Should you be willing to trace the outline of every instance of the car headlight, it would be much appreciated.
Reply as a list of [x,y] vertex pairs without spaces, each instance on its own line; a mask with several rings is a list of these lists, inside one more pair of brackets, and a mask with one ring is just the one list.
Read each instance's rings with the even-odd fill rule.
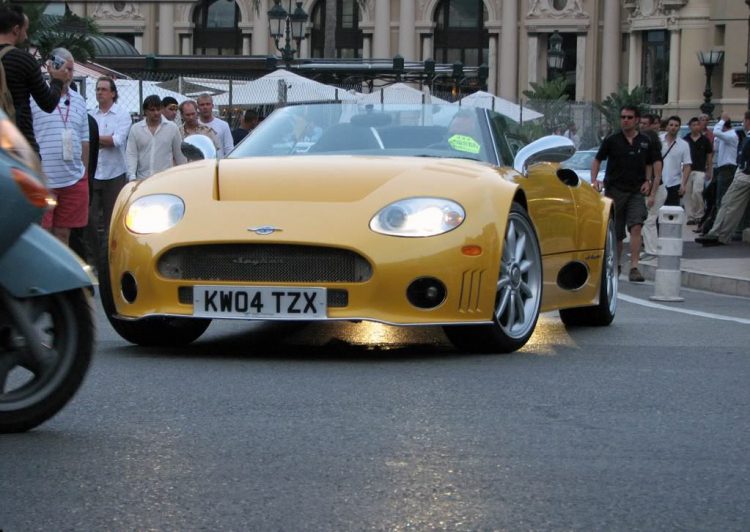
[[441,198],[412,198],[395,202],[382,209],[370,220],[370,228],[377,233],[394,236],[409,237],[428,237],[442,234],[450,231],[461,225],[465,218],[464,209],[456,202]]
[[141,197],[129,206],[125,219],[125,225],[131,231],[138,234],[146,234],[159,233],[167,230],[176,225],[183,217],[185,210],[184,202],[177,196],[166,194],[159,194]]

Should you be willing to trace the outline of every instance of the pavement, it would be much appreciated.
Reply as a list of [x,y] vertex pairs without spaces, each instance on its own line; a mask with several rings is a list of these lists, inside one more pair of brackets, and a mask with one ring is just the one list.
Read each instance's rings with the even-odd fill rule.
[[[682,229],[683,245],[683,253],[681,261],[681,287],[708,291],[714,293],[746,297],[750,298],[750,242],[733,241],[728,245],[723,246],[705,247],[694,241],[698,234],[692,232],[697,226],[684,224]],[[659,259],[646,261],[640,261],[639,268],[647,280],[654,281]],[[625,250],[623,260],[623,273],[619,281],[627,282],[627,267],[629,259]]]

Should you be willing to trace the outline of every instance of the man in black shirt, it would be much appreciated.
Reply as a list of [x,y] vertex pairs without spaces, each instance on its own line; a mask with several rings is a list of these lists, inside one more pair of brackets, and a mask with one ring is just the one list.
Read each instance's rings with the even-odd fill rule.
[[691,133],[684,136],[684,140],[689,144],[692,163],[690,175],[683,181],[680,193],[684,199],[688,225],[695,225],[700,222],[704,214],[704,200],[703,195],[704,183],[712,178],[713,160],[713,151],[712,142],[702,132],[701,120],[695,116],[689,123]]
[[[29,97],[33,97],[40,108],[49,114],[55,110],[59,102],[63,85],[70,80],[70,73],[65,67],[55,70],[51,62],[46,63],[52,83],[48,86],[34,57],[24,50],[13,48],[1,56],[7,84],[12,96],[16,117],[16,125],[36,152],[40,152],[34,136],[32,116]],[[29,22],[21,7],[5,3],[0,6],[0,53],[8,47],[20,46],[26,39]]]
[[[658,156],[648,137],[638,132],[636,128],[640,117],[640,112],[636,106],[625,105],[620,109],[621,131],[611,135],[603,141],[592,164],[591,175],[596,176],[599,171],[601,161],[608,160],[604,183],[606,196],[613,200],[615,208],[615,217],[618,245],[618,264],[621,263],[623,241],[626,235],[626,226],[630,233],[630,250],[631,254],[629,276],[630,282],[643,282],[644,278],[638,268],[638,263],[641,245],[641,233],[643,224],[648,214],[645,197],[650,192],[652,166]],[[595,178],[591,183],[598,192],[601,186]]]

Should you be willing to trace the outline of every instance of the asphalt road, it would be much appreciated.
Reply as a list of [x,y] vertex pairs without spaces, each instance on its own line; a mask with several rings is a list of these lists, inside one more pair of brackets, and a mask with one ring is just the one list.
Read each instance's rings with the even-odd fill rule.
[[[501,356],[461,354],[453,350],[440,331],[426,328],[402,329],[372,324],[318,324],[303,328],[214,322],[202,339],[184,350],[133,347],[117,337],[101,315],[97,357],[81,392],[57,417],[30,433],[0,437],[0,528],[3,532],[85,530],[328,530],[750,530],[750,304],[748,300],[685,291],[686,303],[666,305],[684,313],[643,305],[654,288],[625,283],[615,324],[605,329],[565,329],[555,314],[544,315],[530,344],[517,354]],[[695,310],[717,316],[694,316]]]

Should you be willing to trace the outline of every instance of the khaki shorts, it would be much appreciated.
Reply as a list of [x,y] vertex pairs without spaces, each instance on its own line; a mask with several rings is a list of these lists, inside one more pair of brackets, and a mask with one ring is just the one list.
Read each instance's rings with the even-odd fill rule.
[[615,213],[616,231],[617,239],[621,241],[626,237],[626,226],[629,231],[634,225],[643,225],[648,215],[648,210],[646,204],[646,199],[640,191],[634,192],[626,192],[609,186],[605,191],[605,195],[613,200],[615,207]]

